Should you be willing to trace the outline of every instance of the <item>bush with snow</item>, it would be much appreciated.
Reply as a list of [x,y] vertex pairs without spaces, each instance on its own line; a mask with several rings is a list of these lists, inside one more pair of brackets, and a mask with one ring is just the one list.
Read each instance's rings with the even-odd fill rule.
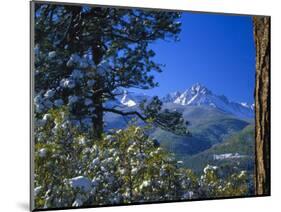
[[[184,166],[171,155],[162,149],[146,132],[148,128],[143,128],[132,125],[125,129],[120,129],[113,133],[104,135],[103,140],[96,140],[92,135],[91,131],[84,132],[76,120],[69,121],[69,113],[65,107],[50,110],[43,116],[42,120],[46,120],[44,125],[36,125],[35,142],[35,151],[39,154],[35,154],[35,202],[37,208],[71,207],[112,204],[122,204],[138,202],[155,201],[185,200],[209,197],[235,196],[244,195],[248,192],[247,176],[246,172],[235,173],[226,179],[220,178],[220,168],[209,164],[202,171],[202,175],[198,176]],[[82,126],[89,121],[84,120],[80,122]]]
[[91,189],[91,182],[87,177],[81,176],[77,176],[79,177],[76,177],[69,179],[69,183],[71,187],[75,189],[79,189],[83,191],[89,192]]

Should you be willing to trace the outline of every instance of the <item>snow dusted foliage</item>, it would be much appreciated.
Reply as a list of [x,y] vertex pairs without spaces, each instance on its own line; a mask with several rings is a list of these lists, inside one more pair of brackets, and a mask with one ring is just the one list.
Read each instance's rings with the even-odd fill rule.
[[90,131],[85,133],[77,126],[69,121],[67,109],[62,108],[50,110],[44,117],[44,124],[37,125],[35,136],[35,200],[37,208],[73,207],[97,205],[125,204],[139,202],[185,200],[205,197],[238,196],[247,193],[247,172],[232,174],[227,180],[221,178],[221,172],[220,168],[209,165],[204,169],[201,176],[197,176],[190,170],[182,166],[182,161],[177,161],[174,157],[163,150],[155,140],[149,138],[147,134],[148,127],[143,128],[132,125],[125,129],[110,132],[104,135],[101,140],[95,140]]
[[35,72],[35,76],[37,84],[35,84],[35,94],[34,98],[35,114],[36,123],[41,124],[43,116],[50,110],[65,108],[69,111],[66,124],[74,125],[82,130],[87,131],[89,127],[93,125],[92,121],[94,116],[94,110],[92,98],[93,96],[93,87],[96,82],[94,78],[101,67],[96,67],[88,52],[84,55],[74,54],[70,55],[67,61],[60,61],[66,63],[65,72],[61,71],[57,73],[50,70],[50,68],[55,69],[60,63],[59,53],[53,51],[49,52],[42,52],[39,45],[36,45],[36,59],[42,63],[47,58],[48,62],[42,64],[47,64],[49,68],[42,66],[38,66],[41,68]]
[[[178,178],[175,174],[176,164],[162,149],[155,145],[154,141],[149,139],[145,134],[143,129],[138,127],[132,126],[125,130],[119,130],[113,135],[105,135],[102,141],[95,141],[87,134],[80,133],[77,127],[65,123],[65,119],[67,112],[63,110],[53,110],[48,116],[46,123],[37,129],[35,150],[36,154],[35,166],[36,203],[39,208],[66,207],[72,206],[76,207],[84,205],[117,204],[144,201],[169,200],[182,195],[177,186],[167,181]],[[166,161],[170,161],[170,164],[166,164]],[[163,197],[161,193],[168,195]]]
[[91,190],[91,181],[86,177],[82,176],[78,176],[78,177],[71,178],[69,181],[70,186],[75,189],[77,189],[88,192],[89,191]]
[[197,191],[199,196],[206,197],[230,197],[237,196],[250,195],[250,190],[249,190],[251,186],[249,180],[245,171],[236,172],[226,177],[223,177],[224,174],[223,169],[216,166],[207,165],[203,170],[203,174],[198,181],[199,187],[198,191]]

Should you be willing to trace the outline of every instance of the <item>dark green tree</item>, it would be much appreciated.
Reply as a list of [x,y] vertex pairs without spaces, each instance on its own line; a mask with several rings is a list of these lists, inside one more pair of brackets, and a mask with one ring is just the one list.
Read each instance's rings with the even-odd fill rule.
[[144,121],[151,121],[155,126],[178,133],[186,133],[186,125],[180,113],[162,110],[162,103],[156,96],[150,101],[142,103],[139,110],[133,111],[126,111],[104,103],[114,101],[120,93],[120,88],[130,88],[149,89],[159,85],[151,74],[153,71],[161,72],[161,64],[157,64],[153,59],[155,52],[150,48],[150,44],[158,40],[177,41],[181,23],[177,20],[181,17],[179,12],[156,11],[133,9],[62,5],[37,3],[35,9],[35,84],[37,117],[45,110],[62,105],[69,105],[73,119],[83,119],[82,123],[91,123],[96,136],[100,138],[102,134],[104,125],[103,120],[105,111],[126,116],[136,116]]

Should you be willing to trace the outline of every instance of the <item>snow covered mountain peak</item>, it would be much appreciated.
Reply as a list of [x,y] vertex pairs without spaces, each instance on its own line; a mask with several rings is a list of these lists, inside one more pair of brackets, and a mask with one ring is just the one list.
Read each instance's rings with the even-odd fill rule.
[[[193,85],[188,89],[181,93],[180,92],[176,92],[168,95],[164,98],[163,97],[163,101],[167,103],[168,102],[181,105],[184,106],[208,106],[213,107],[228,113],[241,117],[246,118],[250,118],[254,117],[254,106],[247,103],[238,103],[229,101],[227,97],[223,95],[218,95],[214,94],[207,88],[201,84],[200,83],[196,83]],[[169,96],[174,98],[168,98],[166,97]]]
[[195,83],[189,90],[192,90],[190,91],[194,94],[200,93],[202,94],[206,94],[210,93],[211,95],[211,91],[209,90],[204,86],[199,83]]
[[186,90],[181,94],[174,100],[174,103],[184,105],[191,105],[195,104],[200,105],[200,104],[205,102],[206,98],[205,97],[212,94],[213,93],[204,86],[199,83],[195,83],[195,84],[190,87],[190,88]]

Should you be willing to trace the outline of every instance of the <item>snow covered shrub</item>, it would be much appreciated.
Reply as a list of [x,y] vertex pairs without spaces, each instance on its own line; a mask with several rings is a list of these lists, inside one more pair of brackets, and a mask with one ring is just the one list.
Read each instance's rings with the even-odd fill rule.
[[124,203],[137,202],[157,201],[175,199],[173,200],[180,198],[180,191],[178,183],[178,179],[181,174],[177,168],[176,161],[172,159],[170,155],[157,145],[153,139],[151,139],[147,136],[142,128],[135,126],[131,126],[124,130],[119,130],[117,134],[111,137],[114,141],[112,144],[112,148],[119,151],[115,151],[119,160],[118,169],[118,180],[120,184],[119,192],[120,192],[122,199]]
[[203,173],[198,181],[199,185],[199,187],[197,191],[198,193],[198,197],[205,197],[209,198],[224,197],[245,196],[245,195],[250,194],[250,189],[251,185],[249,184],[249,180],[246,171],[242,171],[234,173],[225,178],[221,176],[224,172],[221,167],[220,167],[208,165],[204,168]]
[[91,130],[85,132],[78,121],[71,120],[66,106],[48,110],[46,114],[37,117],[35,127],[35,187],[34,191],[36,208],[72,207],[102,205],[121,204],[138,202],[161,201],[184,200],[208,197],[237,196],[247,193],[247,172],[235,173],[226,179],[220,176],[220,168],[208,165],[204,170],[203,174],[199,177],[190,170],[182,166],[182,161],[177,161],[172,155],[161,148],[156,140],[150,138],[147,132],[150,128],[131,125],[125,129],[113,130],[104,134],[100,140],[95,139]]
[[66,109],[51,109],[48,114],[44,115],[42,120],[37,120],[35,125],[36,129],[35,134],[35,187],[39,188],[35,198],[37,207],[41,208],[60,207],[68,207],[72,205],[72,200],[77,192],[89,195],[89,191],[86,187],[82,189],[76,186],[72,186],[71,179],[77,176],[84,175],[88,175],[88,167],[90,166],[90,162],[96,153],[95,148],[91,146],[89,138],[85,134],[80,133],[77,126],[69,121]]
[[95,141],[89,132],[85,133],[75,124],[68,120],[68,111],[63,107],[59,109],[52,109],[40,119],[36,123],[35,144],[35,195],[36,207],[41,208],[66,207],[88,205],[115,204],[148,201],[175,200],[185,198],[191,198],[191,195],[186,195],[190,186],[187,187],[189,181],[188,172],[182,169],[178,169],[177,162],[152,139],[147,136],[144,129],[136,126],[131,126],[123,130],[118,130],[110,134],[104,134],[103,139]]

